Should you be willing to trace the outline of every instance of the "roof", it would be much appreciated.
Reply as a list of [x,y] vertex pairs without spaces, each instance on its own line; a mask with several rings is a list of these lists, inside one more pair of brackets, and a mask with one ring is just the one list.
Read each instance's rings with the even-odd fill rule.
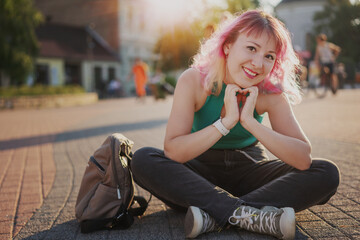
[[104,40],[100,41],[98,36],[94,38],[94,30],[90,30],[85,27],[70,26],[68,25],[51,23],[47,23],[40,26],[36,29],[36,33],[40,46],[40,57],[52,57],[69,59],[74,60],[88,60],[111,61],[119,61],[115,51],[111,49],[108,45],[104,44]]

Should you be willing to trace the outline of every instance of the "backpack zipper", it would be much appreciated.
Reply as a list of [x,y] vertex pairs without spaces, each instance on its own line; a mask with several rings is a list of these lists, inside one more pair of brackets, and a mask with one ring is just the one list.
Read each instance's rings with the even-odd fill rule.
[[91,156],[90,159],[90,161],[96,165],[99,169],[100,170],[103,172],[105,172],[105,170],[93,156]]

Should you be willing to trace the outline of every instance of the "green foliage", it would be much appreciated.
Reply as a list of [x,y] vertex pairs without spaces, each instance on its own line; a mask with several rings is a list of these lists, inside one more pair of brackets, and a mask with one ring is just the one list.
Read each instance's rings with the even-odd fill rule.
[[165,34],[161,36],[157,43],[155,49],[155,53],[161,54],[161,60],[160,64],[163,71],[169,71],[171,70],[185,68],[189,66],[189,62],[191,58],[196,52],[199,46],[199,41],[200,37],[198,33],[194,28],[193,30],[191,26],[178,25],[174,27],[173,31],[166,32]]
[[232,13],[238,12],[259,6],[259,0],[226,0],[227,4],[227,8],[225,9],[218,6],[208,6],[204,16],[199,19],[195,19],[191,24],[183,24],[175,26],[172,30],[164,33],[159,39],[154,50],[154,52],[161,56],[160,64],[162,71],[170,71],[189,67],[192,58],[197,52],[201,42],[204,38],[204,30],[209,23],[215,27],[220,21],[225,11]]
[[328,40],[338,45],[342,48],[341,56],[345,56],[345,57],[350,58],[355,62],[359,62],[360,60],[360,4],[358,0],[353,4],[348,0],[327,0],[326,4],[323,11],[318,12],[314,15],[315,27],[315,34],[324,33],[328,36]]
[[169,83],[171,86],[175,87],[176,85],[176,78],[172,76],[168,75],[165,77],[165,82]]
[[36,85],[32,87],[26,86],[24,85],[19,87],[11,86],[13,87],[0,88],[0,97],[5,97],[26,96],[31,96],[46,95],[67,94],[76,94],[83,93],[86,91],[81,87],[77,85],[75,86],[68,85],[66,86],[52,86]]
[[42,20],[42,16],[33,6],[31,0],[1,0],[0,4],[0,71],[9,76],[12,85],[19,85],[24,83],[25,79],[33,69],[33,59],[38,52],[38,45],[34,29]]
[[255,8],[260,6],[259,1],[255,0],[249,1],[251,0],[226,0],[228,6],[226,10],[230,12],[231,13],[235,13],[245,11],[245,10]]
[[356,76],[356,64],[354,60],[348,57],[344,56],[340,56],[337,60],[337,62],[340,62],[344,64],[345,66],[345,70],[347,74],[347,79],[351,80],[355,80]]

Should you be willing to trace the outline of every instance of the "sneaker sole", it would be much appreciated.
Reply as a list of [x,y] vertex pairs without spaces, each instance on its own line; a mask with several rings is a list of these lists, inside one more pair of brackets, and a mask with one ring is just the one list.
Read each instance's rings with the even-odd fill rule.
[[203,219],[199,208],[192,206],[191,205],[188,209],[188,210],[185,217],[185,221],[184,225],[185,233],[186,238],[193,238],[197,237],[200,233],[203,223]]
[[289,208],[287,207],[282,209],[284,212],[280,219],[280,226],[283,237],[282,239],[289,240],[294,239],[295,237],[295,213],[293,208]]

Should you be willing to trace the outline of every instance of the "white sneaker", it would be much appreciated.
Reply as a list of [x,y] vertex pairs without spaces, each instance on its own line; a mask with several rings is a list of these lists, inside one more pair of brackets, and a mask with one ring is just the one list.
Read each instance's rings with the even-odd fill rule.
[[266,206],[261,209],[254,208],[249,206],[241,206],[234,211],[233,215],[229,218],[228,222],[233,225],[234,225],[246,230],[258,233],[270,235],[274,236],[280,239],[285,239],[287,240],[294,239],[295,235],[295,211],[291,208],[282,208],[280,209],[273,207]]
[[199,208],[194,206],[190,206],[186,214],[185,219],[185,234],[186,238],[194,238],[203,233],[208,232],[215,231],[217,228],[215,221],[211,216]]

